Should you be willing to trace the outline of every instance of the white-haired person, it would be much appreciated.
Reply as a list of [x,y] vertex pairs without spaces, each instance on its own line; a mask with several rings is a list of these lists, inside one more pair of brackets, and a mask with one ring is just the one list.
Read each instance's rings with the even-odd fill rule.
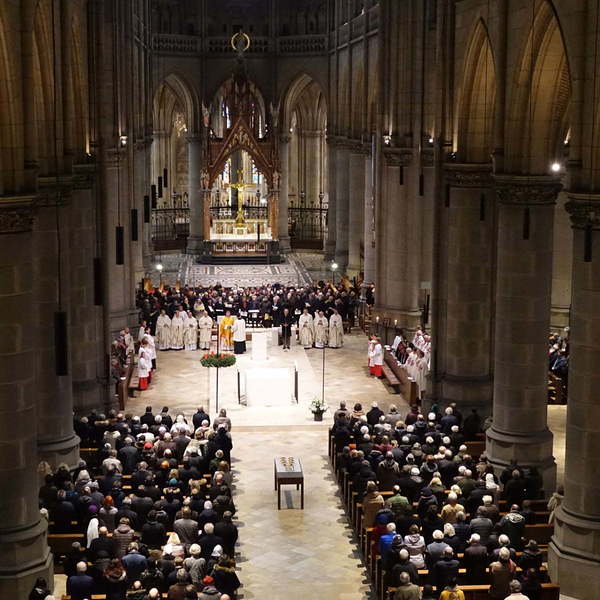
[[466,577],[469,584],[476,584],[486,580],[486,571],[489,564],[489,559],[486,546],[482,544],[479,534],[473,533],[469,539],[469,543],[464,552],[463,564],[466,570]]
[[83,561],[76,564],[76,574],[67,579],[66,591],[72,600],[85,600],[91,597],[95,590],[95,584],[93,578],[87,574],[87,563]]
[[491,563],[489,567],[489,584],[490,582],[489,595],[492,600],[504,600],[510,593],[510,583],[514,578],[516,570],[516,566],[510,557],[510,552],[508,548],[502,547],[499,552],[497,561]]
[[442,507],[441,516],[445,523],[449,523],[452,524],[456,523],[456,516],[458,512],[465,512],[465,507],[458,503],[458,497],[455,492],[451,491],[447,497],[448,502]]

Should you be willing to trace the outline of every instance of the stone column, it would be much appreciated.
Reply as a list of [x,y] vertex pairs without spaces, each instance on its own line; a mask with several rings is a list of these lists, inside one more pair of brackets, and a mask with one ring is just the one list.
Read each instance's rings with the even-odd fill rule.
[[348,274],[350,277],[359,276],[361,269],[361,239],[363,238],[364,228],[363,222],[364,218],[365,184],[364,153],[352,153],[349,155],[349,224],[348,247]]
[[34,365],[35,352],[34,329],[31,322],[31,308],[34,298],[33,292],[34,272],[32,262],[32,197],[2,197],[0,201],[0,238],[4,247],[11,250],[0,253],[0,362],[0,477],[3,483],[0,495],[0,598],[27,598],[37,577],[44,577],[50,583],[53,577],[52,556],[47,545],[47,526],[38,509],[37,407],[36,403],[40,382],[36,381]]
[[[34,298],[31,314],[36,337],[35,369],[39,412],[37,419],[39,460],[47,461],[54,469],[62,462],[74,469],[79,459],[79,439],[73,432],[73,410],[71,348],[67,346],[67,375],[56,375],[56,354],[54,313],[58,311],[70,312],[70,249],[69,214],[71,201],[70,190],[58,190],[62,183],[53,177],[41,182],[42,195],[38,203],[33,235],[34,258],[33,262]],[[67,341],[72,345],[71,324],[68,323]]]
[[495,176],[495,185],[498,198],[498,224],[493,406],[493,422],[487,433],[486,450],[492,464],[500,470],[514,459],[521,466],[537,466],[544,479],[544,488],[547,495],[555,489],[556,467],[552,453],[553,436],[547,426],[547,347],[550,322],[550,306],[552,275],[552,244],[555,200],[561,187],[554,178],[541,176]]
[[201,181],[201,138],[198,136],[191,136],[187,138],[188,144],[188,192],[190,212],[190,224],[189,235],[187,243],[187,252],[196,255],[201,253],[203,247],[204,235],[204,221],[203,212],[204,196]]
[[337,176],[336,172],[337,158],[337,146],[332,138],[327,138],[328,162],[328,209],[327,222],[328,226],[327,237],[325,248],[325,261],[333,261],[335,258],[336,244],[336,231],[337,211],[336,194]]
[[280,251],[285,253],[290,251],[288,207],[289,201],[288,197],[289,187],[289,156],[290,136],[280,136],[279,153],[281,173],[279,185],[279,199],[278,204],[279,208],[278,215],[278,230]]
[[349,158],[350,152],[348,147],[342,145],[337,148],[336,156],[336,239],[335,260],[338,265],[338,272],[345,275],[348,265],[349,227]]
[[305,187],[307,202],[307,206],[318,207],[319,203],[319,195],[321,191],[321,144],[322,132],[318,130],[314,131],[301,131],[305,141],[305,162],[306,166],[305,173]]
[[570,193],[566,207],[571,216],[573,229],[572,296],[570,341],[569,394],[566,430],[566,457],[564,481],[565,492],[564,501],[555,514],[555,531],[548,552],[549,569],[553,580],[561,584],[561,593],[585,600],[596,600],[600,586],[600,442],[600,218],[600,194],[584,194]]
[[93,408],[103,407],[102,387],[99,381],[99,375],[103,373],[103,358],[101,336],[102,311],[100,307],[94,305],[94,289],[93,260],[96,255],[96,216],[93,183],[95,165],[75,165],[73,197],[69,210],[70,216],[70,227],[69,248],[76,248],[77,252],[70,253],[70,309],[73,403],[74,410],[79,414],[87,414]]
[[448,187],[445,198],[446,243],[440,259],[445,280],[440,295],[446,301],[440,305],[445,314],[440,316],[444,331],[437,336],[439,369],[441,377],[438,399],[446,403],[457,402],[463,412],[475,407],[483,417],[491,414],[492,388],[492,365],[493,285],[492,276],[494,249],[495,202],[490,192],[491,180],[491,166],[475,164],[447,164],[446,169],[446,183]]
[[365,284],[373,283],[375,279],[376,251],[375,246],[375,204],[373,194],[373,173],[372,156],[368,155],[364,159],[365,184],[364,191],[364,217],[363,221],[364,227],[364,265],[363,267]]

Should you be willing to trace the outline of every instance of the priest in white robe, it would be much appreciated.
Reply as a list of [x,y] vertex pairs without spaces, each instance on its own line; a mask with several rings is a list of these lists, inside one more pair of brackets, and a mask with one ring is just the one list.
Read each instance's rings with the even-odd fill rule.
[[369,362],[370,374],[371,376],[380,377],[382,376],[382,368],[383,364],[384,356],[383,348],[379,339],[380,338],[375,338],[372,348],[369,353]]
[[123,331],[124,343],[125,341],[127,355],[128,354],[135,352],[135,345],[133,337],[131,334],[130,330],[127,326]]
[[157,356],[156,351],[156,347],[154,337],[151,335],[149,327],[146,327],[144,337],[141,339],[145,339],[148,343],[148,349],[152,365],[152,370],[156,370],[156,358]]
[[193,315],[191,311],[188,311],[188,317],[185,322],[185,330],[184,341],[185,349],[193,351],[197,350],[198,328],[198,321]]
[[241,354],[245,353],[246,349],[246,331],[245,320],[240,317],[235,318],[232,328],[233,333],[234,351],[235,354]]
[[151,360],[148,345],[148,341],[144,338],[141,343],[138,358],[138,374],[139,388],[141,391],[148,389],[151,366]]
[[299,342],[306,349],[312,348],[314,340],[314,326],[312,317],[305,307],[303,314],[300,316],[298,325],[299,333]]
[[142,320],[138,331],[138,335],[137,342],[141,344],[141,342],[143,338],[146,333],[147,324],[145,320]]
[[210,347],[211,339],[212,335],[213,321],[211,317],[209,317],[206,311],[202,311],[200,318],[198,320],[198,324],[200,333],[199,338],[200,349],[204,350],[208,350]]
[[422,398],[424,393],[426,390],[427,375],[429,370],[427,358],[425,354],[422,350],[417,350],[417,355],[418,357],[415,362],[414,371],[414,378],[417,384],[418,388],[418,397]]
[[343,346],[343,321],[341,316],[336,309],[333,309],[333,313],[329,320],[329,348],[339,348]]
[[171,328],[171,320],[163,308],[158,318],[156,326],[156,336],[159,350],[170,350],[171,336],[170,332]]
[[319,310],[314,319],[314,327],[315,347],[320,349],[324,348],[327,344],[328,340],[328,332],[329,326],[328,321],[323,312]]
[[174,315],[171,321],[170,342],[170,348],[174,350],[180,350],[184,348],[184,321],[179,310]]

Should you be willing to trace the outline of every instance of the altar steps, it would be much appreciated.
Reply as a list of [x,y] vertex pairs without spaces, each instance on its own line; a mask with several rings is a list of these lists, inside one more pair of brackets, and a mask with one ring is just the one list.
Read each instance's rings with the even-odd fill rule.
[[201,264],[222,265],[253,265],[278,264],[282,262],[280,255],[273,255],[269,256],[265,255],[251,255],[247,254],[241,255],[228,254],[224,255],[216,255],[200,257],[197,262]]

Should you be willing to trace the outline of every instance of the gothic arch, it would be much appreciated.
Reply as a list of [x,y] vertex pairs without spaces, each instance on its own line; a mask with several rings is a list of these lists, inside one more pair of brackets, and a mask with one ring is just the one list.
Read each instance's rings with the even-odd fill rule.
[[55,115],[54,90],[54,43],[52,27],[52,3],[48,0],[39,0],[36,6],[33,23],[33,80],[34,122],[37,133],[37,146],[35,155],[39,162],[40,173],[45,174],[53,171],[55,150],[53,146]]
[[85,152],[89,151],[88,108],[87,70],[85,56],[85,44],[82,43],[81,36],[82,27],[81,22],[83,17],[75,12],[72,20],[70,36],[72,65],[71,73],[73,80],[69,83],[72,87],[73,115],[73,148],[76,160],[82,160]]
[[171,72],[160,81],[157,86],[154,95],[154,114],[153,118],[155,130],[157,123],[157,119],[166,117],[161,112],[161,103],[168,99],[170,95],[176,100],[184,115],[188,131],[192,133],[198,133],[200,130],[200,119],[201,111],[197,97],[192,88],[180,74]]
[[327,104],[321,85],[311,76],[305,72],[301,72],[289,85],[283,96],[281,120],[281,132],[289,131],[292,126],[292,119],[294,112],[298,107],[299,103],[308,90],[316,99],[315,108],[326,106]]
[[535,13],[533,30],[529,31],[514,79],[512,97],[510,103],[506,142],[507,152],[507,166],[513,173],[547,174],[551,162],[559,157],[566,130],[571,93],[571,76],[562,33],[552,5],[546,0],[542,0]]
[[483,20],[479,18],[472,32],[465,59],[459,102],[458,117],[456,127],[456,146],[460,162],[488,163],[493,147],[494,110],[496,87],[496,77],[492,49],[486,25]]
[[17,141],[19,139],[17,125],[21,121],[17,116],[17,103],[14,96],[16,87],[12,84],[15,80],[11,63],[9,58],[11,55],[8,50],[11,45],[5,26],[6,22],[3,7],[0,5],[0,104],[2,108],[0,112],[0,171],[3,175],[0,179],[0,194],[5,194],[17,191],[18,183],[16,174],[18,161],[17,152],[20,145]]

